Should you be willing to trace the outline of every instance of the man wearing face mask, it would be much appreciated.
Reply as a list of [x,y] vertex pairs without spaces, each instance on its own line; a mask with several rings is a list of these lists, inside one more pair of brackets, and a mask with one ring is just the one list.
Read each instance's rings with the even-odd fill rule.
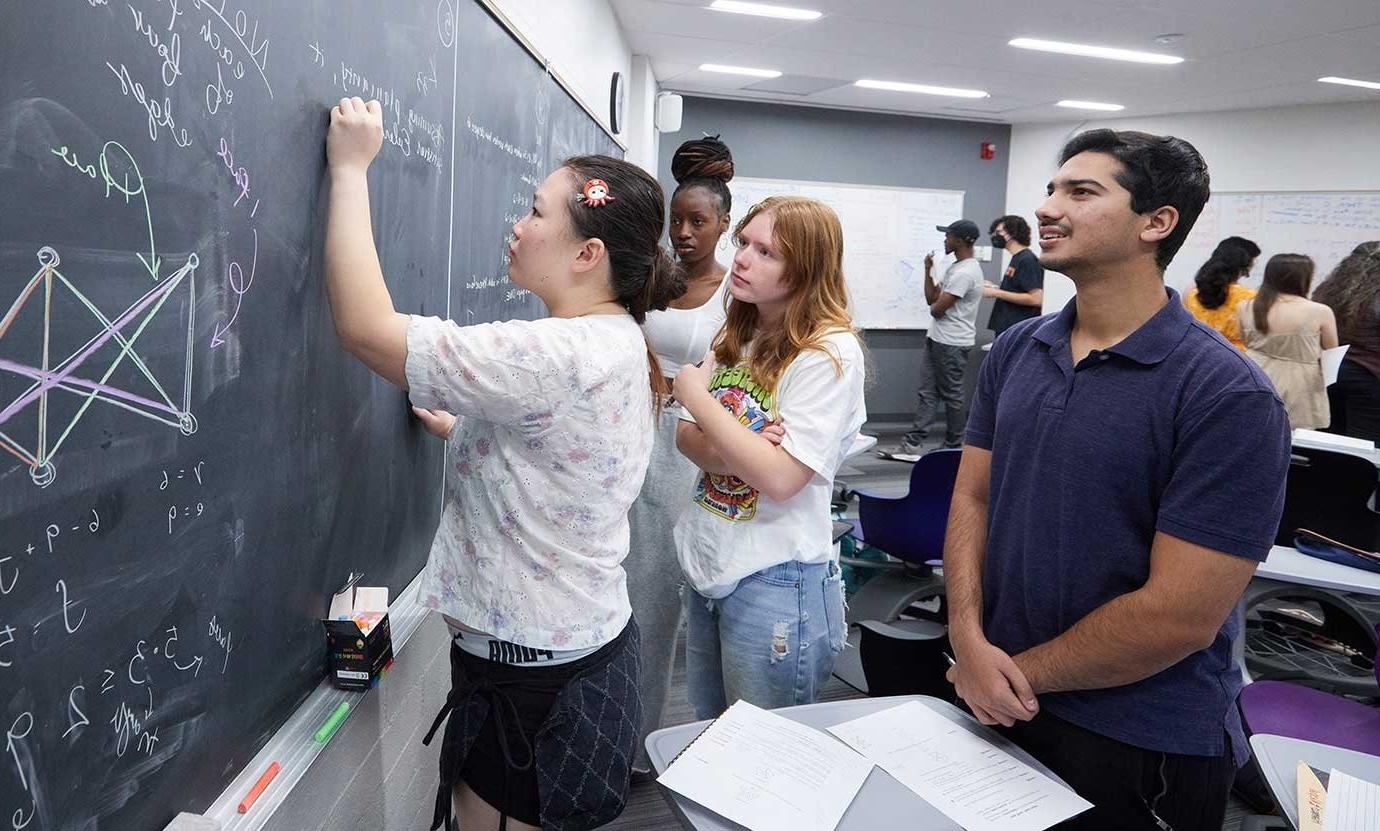
[[1007,215],[994,220],[989,229],[993,248],[1006,250],[1012,256],[999,287],[989,282],[984,282],[984,297],[997,298],[989,319],[988,328],[998,335],[1020,321],[1039,316],[1042,308],[1044,270],[1034,252],[1030,250],[1031,230],[1025,219],[1015,215]]

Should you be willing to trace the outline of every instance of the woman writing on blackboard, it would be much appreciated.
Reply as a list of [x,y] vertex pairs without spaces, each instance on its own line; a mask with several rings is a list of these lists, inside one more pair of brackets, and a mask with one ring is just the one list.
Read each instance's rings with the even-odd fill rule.
[[[672,157],[671,170],[678,184],[670,203],[669,239],[687,276],[687,292],[664,311],[649,312],[642,328],[669,383],[683,365],[700,361],[726,317],[727,269],[715,259],[719,240],[728,229],[731,197],[726,183],[734,176],[730,149],[715,137],[684,142]],[[673,403],[663,409],[653,443],[652,458],[643,487],[629,515],[632,542],[627,562],[629,595],[641,633],[642,661],[641,692],[644,718],[642,736],[660,727],[673,668],[675,646],[682,618],[681,572],[676,560],[671,531],[693,488],[696,467],[675,448],[680,408]],[[644,743],[639,740],[637,769],[649,770]]]
[[631,617],[622,562],[628,551],[628,511],[641,485],[651,451],[656,395],[666,386],[638,326],[648,310],[661,308],[684,292],[684,276],[659,245],[665,199],[656,181],[633,165],[600,155],[570,158],[539,185],[530,212],[514,226],[509,278],[545,302],[550,318],[468,326],[398,313],[391,302],[371,235],[366,172],[383,139],[380,105],[354,98],[332,109],[327,148],[331,187],[325,251],[328,293],[338,335],[346,349],[425,408],[430,428],[448,433],[446,503],[422,582],[423,603],[444,613],[456,632],[451,651],[452,689],[435,726],[448,716],[440,759],[441,777],[433,828],[450,823],[454,804],[464,831],[500,828],[589,828],[609,821],[623,809],[640,718],[638,630]]
[[[700,718],[713,718],[739,698],[766,709],[812,702],[829,675],[846,635],[841,577],[832,546],[830,503],[833,476],[864,419],[864,353],[852,326],[842,268],[843,234],[835,212],[815,200],[797,197],[771,197],[752,207],[736,227],[730,289],[733,297],[725,323],[701,365],[686,365],[675,378],[674,394],[686,412],[678,429],[678,447],[703,471],[692,501],[673,529],[678,557],[686,576],[687,683],[690,700]],[[772,439],[763,434],[773,425],[785,430]]]

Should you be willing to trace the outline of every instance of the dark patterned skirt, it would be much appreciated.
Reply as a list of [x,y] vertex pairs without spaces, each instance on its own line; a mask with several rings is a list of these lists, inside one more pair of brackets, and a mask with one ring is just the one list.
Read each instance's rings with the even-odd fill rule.
[[503,815],[551,831],[582,831],[610,822],[624,810],[641,719],[638,683],[640,668],[639,633],[632,620],[619,636],[594,653],[569,664],[512,666],[479,658],[451,645],[452,689],[424,742],[428,744],[444,720],[445,728],[440,755],[440,780],[432,829],[452,827],[452,788],[462,781]]

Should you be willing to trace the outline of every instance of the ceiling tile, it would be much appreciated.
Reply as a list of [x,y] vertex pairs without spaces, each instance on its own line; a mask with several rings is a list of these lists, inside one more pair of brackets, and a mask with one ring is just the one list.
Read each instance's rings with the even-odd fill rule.
[[810,95],[852,83],[848,80],[833,78],[824,78],[796,75],[784,75],[778,78],[761,80],[744,88],[759,92],[776,93],[801,96]]

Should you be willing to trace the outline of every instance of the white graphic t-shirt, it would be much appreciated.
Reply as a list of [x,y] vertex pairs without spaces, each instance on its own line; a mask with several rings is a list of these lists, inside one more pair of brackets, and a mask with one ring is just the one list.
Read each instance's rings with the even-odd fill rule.
[[[825,339],[826,352],[804,350],[788,367],[774,390],[767,390],[753,380],[747,366],[715,366],[709,389],[719,402],[755,433],[778,421],[785,428],[784,450],[816,473],[792,499],[776,502],[735,476],[701,473],[689,508],[683,512],[673,532],[679,561],[692,587],[709,597],[727,597],[745,576],[784,562],[825,563],[832,555],[831,491],[834,474],[866,417],[863,394],[865,361],[857,337],[841,330]],[[831,356],[842,364],[841,374]],[[687,410],[681,418],[693,421]]]
[[641,487],[651,452],[653,413],[645,340],[638,325],[627,315],[594,315],[571,319],[551,318],[460,327],[450,321],[412,316],[407,333],[406,373],[413,404],[455,413],[459,418],[447,442],[445,505],[423,578],[422,603],[479,632],[534,649],[569,650],[600,646],[620,635],[631,615],[622,563],[629,550],[628,512]]

